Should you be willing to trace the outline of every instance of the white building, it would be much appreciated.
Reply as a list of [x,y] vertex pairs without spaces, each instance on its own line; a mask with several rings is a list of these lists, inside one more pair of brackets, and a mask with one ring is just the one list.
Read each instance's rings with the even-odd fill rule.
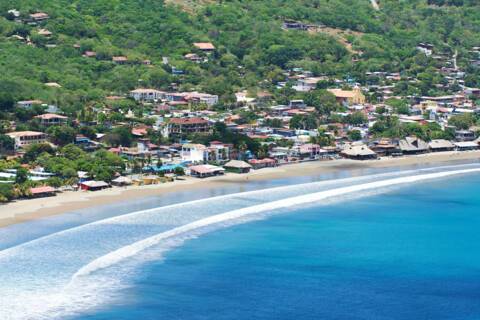
[[323,77],[306,77],[308,78],[304,78],[298,79],[296,84],[293,88],[297,91],[303,92],[307,92],[316,89],[317,83],[326,79]]
[[134,98],[137,101],[151,101],[160,100],[165,98],[165,92],[154,89],[137,89],[130,91],[130,97]]
[[181,149],[180,154],[182,161],[184,161],[194,163],[203,163],[205,159],[205,155],[207,154],[207,149],[205,145],[199,144],[184,144]]
[[46,142],[46,138],[47,138],[46,134],[42,132],[28,131],[20,131],[18,132],[12,132],[5,134],[8,136],[13,139],[14,139],[15,143],[15,150],[26,147],[27,146],[33,144]]

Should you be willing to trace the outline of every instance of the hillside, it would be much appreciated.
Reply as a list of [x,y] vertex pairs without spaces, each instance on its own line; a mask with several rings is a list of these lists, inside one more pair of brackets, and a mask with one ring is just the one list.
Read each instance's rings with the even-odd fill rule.
[[[378,11],[373,9],[370,1],[345,0],[253,1],[213,1],[107,0],[90,1],[42,0],[9,0],[0,2],[0,47],[1,71],[0,92],[7,103],[11,100],[39,99],[57,104],[68,113],[102,101],[106,95],[123,94],[136,87],[147,86],[166,89],[174,82],[183,90],[198,89],[221,96],[221,101],[227,103],[232,100],[232,94],[241,88],[274,90],[272,86],[285,68],[302,67],[318,75],[343,77],[347,74],[362,82],[366,71],[396,71],[416,75],[426,71],[434,63],[421,57],[415,47],[419,42],[429,42],[442,52],[451,53],[458,48],[460,66],[468,67],[468,49],[480,45],[480,5],[473,1],[413,1],[382,0]],[[218,49],[202,64],[185,61],[184,55],[195,51],[193,42],[212,42]],[[340,30],[338,34],[281,29],[285,19],[327,27],[331,30]],[[20,11],[19,21],[36,12],[46,12],[49,18],[34,25],[15,21],[15,17],[8,11],[13,9]],[[122,66],[111,61],[113,56],[126,56],[130,63]],[[478,71],[471,70],[470,84],[475,85]],[[51,82],[59,83],[62,88],[51,88],[44,85]],[[90,58],[81,56],[90,51],[97,55]],[[180,71],[181,75],[172,75],[172,67]],[[163,57],[168,57],[168,64],[162,64]],[[142,64],[149,59],[150,65]],[[273,83],[265,83],[265,78]]]

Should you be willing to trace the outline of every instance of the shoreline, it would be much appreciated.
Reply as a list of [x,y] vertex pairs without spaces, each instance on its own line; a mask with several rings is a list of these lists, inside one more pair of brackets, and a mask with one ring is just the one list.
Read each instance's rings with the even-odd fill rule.
[[247,183],[253,181],[261,181],[286,178],[307,176],[316,174],[329,173],[341,170],[346,170],[376,168],[387,168],[401,166],[425,165],[429,164],[436,165],[447,162],[467,160],[480,160],[480,151],[456,152],[444,152],[407,156],[396,158],[382,158],[378,160],[369,160],[363,161],[342,159],[338,160],[316,161],[288,164],[273,168],[267,168],[254,171],[247,174],[239,174],[229,173],[224,176],[215,177],[203,179],[188,177],[183,180],[162,184],[143,186],[117,187],[94,192],[80,191],[68,191],[61,193],[54,197],[21,200],[5,204],[0,206],[0,227],[24,222],[83,209],[146,197],[173,193],[181,191],[188,191],[208,187],[220,187],[232,183]]

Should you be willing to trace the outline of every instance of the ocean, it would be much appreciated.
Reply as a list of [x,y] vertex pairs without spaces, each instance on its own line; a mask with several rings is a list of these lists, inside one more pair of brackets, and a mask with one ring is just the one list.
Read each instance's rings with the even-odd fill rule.
[[316,182],[308,181],[282,182],[238,193],[221,192],[216,197],[184,202],[117,215],[103,214],[102,218],[76,225],[69,221],[64,228],[25,242],[21,240],[0,251],[0,313],[2,319],[458,319],[480,319],[480,307],[480,196],[477,190],[480,180],[480,165],[474,164],[425,169],[412,168],[408,170],[379,173]]

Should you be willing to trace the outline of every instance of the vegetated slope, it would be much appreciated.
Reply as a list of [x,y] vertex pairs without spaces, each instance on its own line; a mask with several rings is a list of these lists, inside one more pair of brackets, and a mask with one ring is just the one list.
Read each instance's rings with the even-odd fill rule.
[[[0,62],[0,94],[15,99],[37,98],[57,103],[67,111],[73,111],[87,104],[94,104],[110,94],[121,94],[135,87],[146,86],[168,88],[175,81],[181,90],[197,89],[220,95],[225,103],[232,101],[232,94],[240,88],[268,87],[281,78],[283,68],[302,67],[319,74],[343,77],[348,74],[361,82],[365,71],[401,71],[408,74],[418,74],[428,69],[430,63],[414,49],[419,42],[430,42],[440,50],[451,52],[458,48],[460,66],[466,65],[468,49],[480,45],[480,5],[473,1],[382,0],[378,11],[373,9],[369,1],[347,0],[319,0],[209,1],[113,0],[3,0],[0,6]],[[281,29],[285,19],[332,28],[342,31],[342,38],[338,39],[322,32],[313,33]],[[192,42],[213,42],[217,49],[204,64],[198,64],[187,61],[182,56],[194,51]],[[6,12],[11,9],[18,9],[24,18],[34,12],[47,12],[50,18],[36,26],[13,21],[13,17]],[[112,56],[126,56],[136,64],[119,65],[112,62]],[[44,87],[46,82],[58,82],[63,88]],[[95,51],[96,58],[81,57],[87,51]],[[177,76],[172,75],[172,67],[183,71],[183,75]],[[47,37],[39,34],[41,28],[53,33]],[[11,36],[20,36],[31,41],[31,46],[25,42]],[[169,64],[162,64],[163,57],[168,57]],[[151,60],[151,65],[141,64],[145,60]],[[358,59],[351,59],[360,52]]]

